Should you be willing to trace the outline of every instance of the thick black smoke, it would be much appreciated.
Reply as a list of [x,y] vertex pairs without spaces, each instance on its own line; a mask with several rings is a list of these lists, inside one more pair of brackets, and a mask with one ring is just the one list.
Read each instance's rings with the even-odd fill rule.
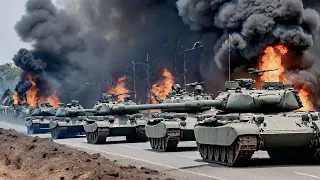
[[68,14],[66,11],[57,9],[52,3],[51,0],[28,0],[26,3],[26,14],[15,24],[15,29],[21,40],[31,43],[33,46],[33,50],[20,49],[13,59],[14,63],[23,70],[22,78],[27,79],[26,75],[31,74],[37,77],[37,85],[40,90],[41,95],[50,95],[53,91],[57,91],[62,100],[69,100],[68,97],[74,98],[71,94],[79,95],[77,90],[80,89],[76,84],[76,80],[81,79],[83,73],[85,73],[78,64],[77,59],[69,58],[75,54],[78,54],[84,51],[86,47],[84,38],[81,35],[81,27],[78,20],[73,16]]
[[[216,51],[215,60],[220,68],[226,68],[228,61],[229,39],[231,46],[233,63],[237,66],[241,64],[245,64],[252,59],[256,60],[266,47],[278,43],[284,44],[290,47],[303,51],[309,48],[313,45],[314,39],[313,35],[319,32],[319,15],[315,10],[303,8],[303,4],[301,0],[215,0],[179,0],[177,4],[180,16],[182,16],[184,22],[191,26],[189,28],[200,31],[205,28],[216,27],[224,31],[224,36],[220,37],[223,43],[219,46],[220,48]],[[238,62],[242,60],[243,58],[243,62]]]
[[[91,86],[86,86],[84,82],[94,82],[98,81],[103,85],[111,75],[115,78],[124,75],[128,75],[128,86],[132,91],[132,61],[141,62],[146,60],[146,54],[148,53],[152,72],[163,66],[168,66],[174,72],[180,83],[183,83],[183,53],[179,53],[185,48],[191,48],[196,41],[202,41],[204,48],[204,52],[188,52],[186,56],[187,60],[187,82],[206,80],[206,89],[215,92],[223,86],[224,74],[219,72],[218,67],[226,73],[228,53],[228,34],[230,34],[231,45],[232,69],[255,62],[266,46],[278,43],[286,44],[291,48],[303,51],[310,48],[314,43],[318,28],[319,15],[316,11],[309,9],[304,9],[301,0],[180,0],[176,1],[170,0],[65,0],[59,1],[65,10],[57,9],[50,0],[29,0],[26,4],[26,13],[16,25],[16,30],[22,40],[33,43],[35,49],[29,50],[34,59],[27,62],[43,62],[46,66],[42,74],[59,93],[64,101],[73,98],[79,99],[81,103],[89,103],[92,107],[92,102],[97,99],[95,83]],[[146,95],[146,66],[139,62],[136,67],[138,99],[143,99]],[[312,65],[307,71],[314,75],[313,69],[317,66]],[[31,65],[23,65],[25,71],[29,71]],[[151,80],[157,80],[155,74],[151,74]]]
[[[159,68],[166,66],[178,77],[179,83],[183,82],[183,53],[180,52],[185,48],[191,48],[196,41],[207,39],[215,39],[218,34],[208,33],[204,36],[202,33],[192,32],[180,19],[176,6],[175,1],[167,0],[139,0],[135,1],[121,0],[94,0],[89,2],[85,0],[75,1],[70,0],[68,1],[61,1],[71,14],[75,14],[80,20],[83,27],[88,50],[96,57],[83,61],[82,65],[94,71],[100,81],[104,81],[109,72],[115,77],[124,75],[128,75],[128,88],[133,91],[132,66],[132,61],[136,61],[136,73],[137,77],[136,84],[138,95],[138,99],[145,99],[147,86],[146,79],[147,75],[146,70],[146,66],[140,62],[146,61],[148,52],[151,70],[151,81],[157,80],[156,76]],[[187,52],[188,68],[188,82],[202,80],[202,76],[199,70],[200,52]],[[208,41],[205,43],[212,47],[212,42]]]
[[[294,54],[290,54],[290,59],[287,58],[286,63],[295,65],[290,67],[286,75],[298,88],[307,88],[310,93],[314,93],[318,91],[319,81],[319,59],[311,58],[310,49],[314,44],[319,33],[319,25],[320,19],[317,11],[309,8],[305,9],[301,0],[178,0],[177,5],[179,13],[185,23],[189,25],[191,29],[198,31],[202,31],[207,28],[215,27],[220,29],[225,33],[218,42],[214,51],[215,56],[214,59],[218,67],[226,74],[228,73],[229,42],[231,50],[231,70],[239,69],[245,70],[245,68],[237,68],[244,66],[254,66],[265,48],[270,45],[283,44],[293,50]],[[315,4],[315,1],[304,1],[308,4]]]
[[40,59],[35,59],[32,53],[26,49],[23,48],[18,51],[18,53],[14,56],[13,60],[16,66],[19,67],[25,71],[28,71],[36,73],[40,73],[44,71],[46,69],[47,65],[47,64]]

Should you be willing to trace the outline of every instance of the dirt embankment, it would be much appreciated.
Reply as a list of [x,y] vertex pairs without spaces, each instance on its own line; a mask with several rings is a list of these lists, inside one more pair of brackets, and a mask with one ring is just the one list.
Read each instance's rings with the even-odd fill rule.
[[7,179],[42,180],[44,179],[51,180],[84,179],[91,179],[95,180],[100,179],[128,179],[132,180],[143,179],[157,179],[161,180],[166,179],[172,179],[154,170],[142,167],[143,168],[137,168],[133,166],[121,166],[97,154],[91,155],[85,152],[81,151],[62,145],[53,142],[49,139],[43,139],[36,137],[31,137],[17,132],[13,130],[5,130],[0,128],[0,179]]

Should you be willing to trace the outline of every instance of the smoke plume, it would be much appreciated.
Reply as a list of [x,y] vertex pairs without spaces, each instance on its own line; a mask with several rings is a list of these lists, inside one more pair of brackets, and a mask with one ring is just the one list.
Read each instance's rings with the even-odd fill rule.
[[297,88],[306,88],[310,92],[314,94],[317,90],[319,85],[319,61],[311,57],[309,49],[313,46],[319,32],[319,15],[317,11],[309,8],[305,9],[301,0],[196,0],[178,0],[177,5],[179,13],[185,23],[189,25],[191,30],[202,31],[208,28],[215,27],[222,30],[224,34],[216,44],[218,48],[213,50],[215,55],[214,59],[218,67],[227,75],[228,69],[228,64],[229,44],[231,52],[231,70],[246,70],[243,66],[247,67],[254,66],[265,48],[271,45],[282,44],[290,48],[294,53],[286,58],[284,66],[291,66],[285,75],[294,83]]
[[187,67],[187,82],[206,80],[205,88],[210,94],[222,89],[223,81],[227,76],[229,39],[231,46],[231,69],[246,69],[242,66],[254,66],[266,46],[279,43],[284,44],[290,48],[300,52],[296,66],[289,70],[293,79],[305,80],[313,86],[314,92],[318,92],[318,61],[314,58],[319,56],[311,47],[317,43],[316,38],[319,28],[319,16],[316,10],[305,9],[301,0],[180,0],[176,1],[168,0],[137,0],[133,1],[125,0],[59,0],[60,10],[49,0],[28,0],[26,4],[26,13],[16,25],[15,29],[22,40],[33,44],[33,50],[20,50],[14,59],[15,64],[27,72],[39,74],[49,84],[51,89],[57,90],[62,101],[77,99],[90,107],[97,98],[97,88],[94,84],[87,86],[85,82],[100,82],[103,86],[112,76],[113,80],[126,74],[128,88],[132,91],[133,83],[132,61],[136,62],[136,89],[138,99],[144,99],[146,95],[146,65],[141,62],[146,62],[147,54],[149,58],[152,82],[156,82],[158,69],[164,66],[170,69],[179,83],[183,82],[183,63],[184,57],[181,51],[186,48],[191,48],[196,41],[201,41],[204,48],[203,52],[190,51],[186,53]]

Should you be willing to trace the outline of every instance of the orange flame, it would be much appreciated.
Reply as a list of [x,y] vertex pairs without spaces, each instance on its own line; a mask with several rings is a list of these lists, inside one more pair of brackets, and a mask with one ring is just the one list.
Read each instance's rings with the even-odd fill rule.
[[[21,99],[21,103],[23,103],[27,101],[28,104],[33,107],[37,106],[37,104],[42,103],[49,102],[49,104],[56,108],[57,106],[58,108],[58,103],[60,103],[60,101],[56,93],[56,92],[49,96],[47,97],[38,95],[40,94],[39,91],[41,90],[36,87],[36,82],[37,76],[31,74],[27,74],[26,77],[30,82],[32,85],[30,89],[26,92],[26,98],[28,99]],[[17,104],[18,102],[18,95],[15,91],[14,96],[14,103]]]
[[[108,93],[112,95],[124,93],[126,93],[130,91],[126,88],[125,84],[126,78],[126,76],[123,76],[117,79],[117,83],[112,87],[111,86],[108,90]],[[126,95],[120,95],[119,97],[118,95],[118,100],[123,101],[125,96]]]
[[[262,77],[261,75],[261,80],[263,81],[272,82],[276,82],[283,81],[283,75],[285,71],[284,67],[282,66],[282,62],[281,55],[285,55],[288,51],[288,50],[285,46],[281,45],[276,45],[278,46],[272,47],[270,46],[265,49],[264,54],[261,60],[260,62],[259,60],[259,68],[262,69],[274,69],[278,68],[278,70],[276,71],[272,71],[264,73]],[[276,51],[277,49],[280,53],[280,56]]]
[[[264,50],[264,54],[259,62],[259,69],[274,69],[278,68],[278,70],[276,71],[265,72],[260,78],[263,81],[272,82],[276,82],[283,81],[286,83],[292,83],[289,79],[284,76],[285,71],[285,67],[282,64],[282,56],[286,55],[288,51],[288,48],[282,45],[278,45],[274,46],[269,46]],[[298,110],[299,111],[314,110],[315,109],[312,103],[311,99],[311,93],[306,88],[302,87],[303,88],[297,89],[297,90],[303,104],[303,107]]]
[[154,84],[152,86],[151,90],[151,94],[153,95],[151,99],[153,104],[157,103],[157,102],[154,96],[155,96],[162,99],[166,97],[167,95],[171,90],[171,86],[174,85],[175,81],[173,76],[171,72],[166,68],[164,68],[162,74],[163,78]]
[[15,91],[13,95],[14,103],[14,104],[18,104],[18,93],[16,92]]

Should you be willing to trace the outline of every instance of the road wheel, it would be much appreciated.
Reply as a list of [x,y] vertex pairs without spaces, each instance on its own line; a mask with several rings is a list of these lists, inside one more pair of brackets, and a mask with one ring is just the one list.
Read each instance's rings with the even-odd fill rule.
[[230,164],[232,164],[233,161],[235,156],[235,150],[234,145],[231,145],[227,147],[227,162]]
[[213,145],[208,145],[208,160],[212,161],[214,158],[214,149]]
[[220,158],[222,162],[225,162],[226,158],[226,147],[225,146],[221,146],[220,149]]
[[219,161],[220,154],[219,147],[220,146],[216,146],[212,147],[214,148],[214,159],[215,161]]
[[51,134],[52,138],[57,139],[61,139],[66,137],[67,135],[67,129],[66,127],[62,127],[56,126],[55,128],[51,129]]

